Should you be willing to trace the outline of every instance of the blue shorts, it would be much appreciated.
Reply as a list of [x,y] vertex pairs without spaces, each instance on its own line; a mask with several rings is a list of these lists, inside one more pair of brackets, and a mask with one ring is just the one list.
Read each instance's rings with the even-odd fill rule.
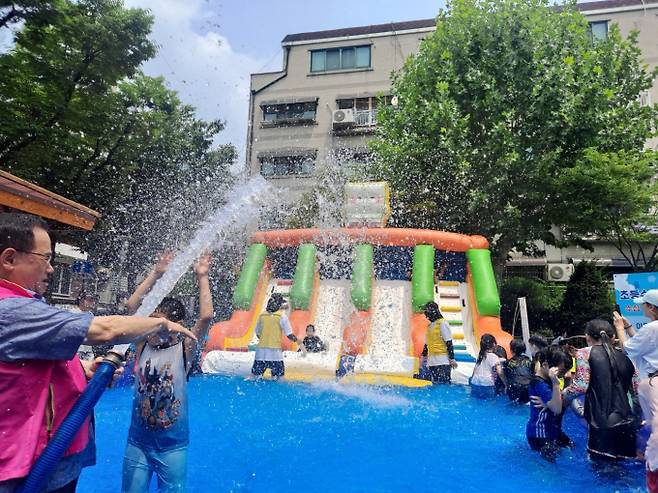
[[283,377],[285,373],[285,370],[283,361],[273,361],[255,360],[251,370],[251,373],[256,376],[260,376],[264,374],[265,371],[268,367],[271,371],[271,374],[273,378]]
[[122,493],[148,493],[152,475],[156,473],[159,493],[182,493],[186,491],[187,460],[187,447],[161,452],[143,449],[128,442],[124,455],[122,481]]
[[471,396],[480,399],[487,399],[494,398],[496,394],[495,386],[486,386],[471,384]]

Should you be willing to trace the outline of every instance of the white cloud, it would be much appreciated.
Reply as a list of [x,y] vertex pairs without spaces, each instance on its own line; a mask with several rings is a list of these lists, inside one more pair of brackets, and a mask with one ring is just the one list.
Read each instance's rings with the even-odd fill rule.
[[[218,143],[234,143],[243,159],[246,135],[249,95],[249,75],[261,69],[265,61],[235,51],[228,40],[218,30],[218,26],[212,22],[213,15],[208,10],[208,3],[200,0],[125,0],[125,6],[149,9],[155,20],[151,38],[159,47],[157,56],[145,64],[144,70],[148,75],[165,77],[169,87],[177,91],[181,100],[196,107],[198,116],[205,119],[220,118],[226,122],[226,128],[220,135]],[[194,26],[203,26],[203,32]]]

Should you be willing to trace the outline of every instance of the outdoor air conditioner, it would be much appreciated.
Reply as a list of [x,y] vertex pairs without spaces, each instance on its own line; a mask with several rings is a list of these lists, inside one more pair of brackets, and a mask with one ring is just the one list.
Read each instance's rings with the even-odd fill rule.
[[568,282],[574,271],[574,264],[548,264],[546,270],[546,280],[554,282]]
[[333,125],[337,125],[350,123],[354,123],[354,109],[340,109],[333,111],[332,120]]

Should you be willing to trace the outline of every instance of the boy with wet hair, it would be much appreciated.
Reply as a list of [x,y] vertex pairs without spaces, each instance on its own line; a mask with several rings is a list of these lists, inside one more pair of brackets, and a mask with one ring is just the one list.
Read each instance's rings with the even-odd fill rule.
[[[306,326],[306,335],[303,340],[303,345],[306,349],[306,351],[312,353],[316,353],[321,352],[326,350],[326,346],[322,341],[316,334],[314,325],[310,324]],[[301,351],[301,348],[298,350]]]
[[[187,450],[189,439],[187,392],[187,379],[198,344],[187,344],[177,337],[162,337],[155,335],[136,346],[136,377],[131,424],[123,464],[122,493],[144,493],[148,491],[152,475],[156,473],[159,491],[170,493],[180,493],[186,491],[187,461]],[[211,256],[206,253],[199,258],[194,267],[199,289],[199,318],[192,330],[198,340],[203,340],[212,320],[213,308],[208,278]],[[173,256],[166,252],[160,258],[154,269],[141,284],[127,302],[128,309],[133,312],[139,307],[142,298],[153,288],[155,283],[165,272]],[[185,307],[181,301],[170,297],[165,297],[152,315],[174,321],[183,321],[186,317]]]

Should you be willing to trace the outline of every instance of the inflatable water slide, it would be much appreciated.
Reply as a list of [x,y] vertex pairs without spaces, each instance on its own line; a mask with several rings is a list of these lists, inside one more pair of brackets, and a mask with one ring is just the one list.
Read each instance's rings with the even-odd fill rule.
[[258,232],[253,234],[233,297],[234,312],[229,320],[218,323],[212,327],[204,351],[203,372],[230,375],[248,375],[254,359],[256,321],[273,293],[281,293],[290,303],[289,319],[297,337],[303,339],[307,324],[313,324],[327,349],[323,352],[303,354],[286,338],[282,336],[287,379],[306,381],[328,378],[347,372],[344,381],[421,386],[428,383],[412,377],[417,374],[428,321],[422,313],[423,306],[430,301],[435,300],[452,329],[458,369],[453,371],[453,381],[464,384],[472,372],[481,333],[492,333],[501,345],[509,350],[510,335],[502,331],[500,321],[500,303],[486,238],[441,231],[389,228],[343,228],[332,230],[307,229]]

